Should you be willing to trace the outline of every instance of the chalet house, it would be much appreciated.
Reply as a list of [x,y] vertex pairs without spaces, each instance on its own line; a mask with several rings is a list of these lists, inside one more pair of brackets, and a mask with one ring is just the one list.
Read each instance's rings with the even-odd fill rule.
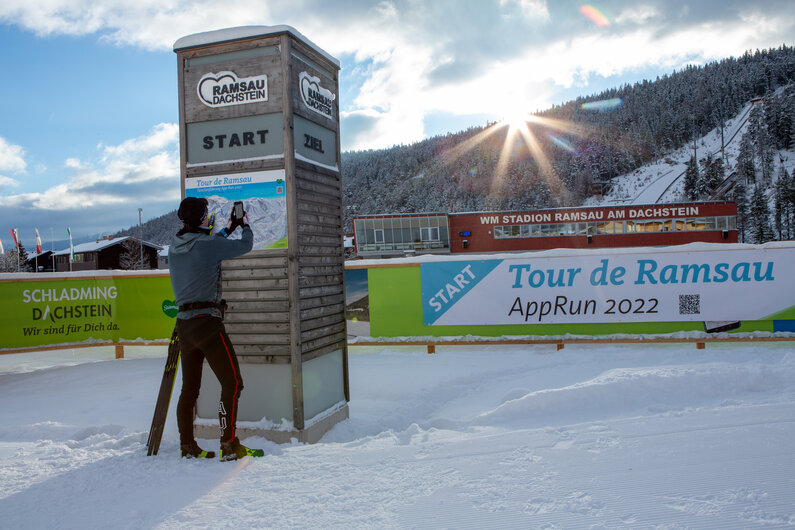
[[170,245],[163,245],[158,253],[158,269],[169,269],[169,263],[168,254]]
[[[140,239],[130,236],[115,238],[108,237],[92,242],[79,244],[74,246],[74,258],[70,269],[69,248],[53,253],[56,272],[87,270],[125,269],[124,260],[138,261],[141,250],[139,245]],[[158,253],[162,247],[151,243],[142,241],[143,269],[158,269]],[[123,244],[128,240],[132,242],[133,252],[131,257],[129,247]]]
[[34,253],[29,255],[27,262],[31,270],[38,272],[54,272],[53,263],[53,251],[48,250],[38,254]]

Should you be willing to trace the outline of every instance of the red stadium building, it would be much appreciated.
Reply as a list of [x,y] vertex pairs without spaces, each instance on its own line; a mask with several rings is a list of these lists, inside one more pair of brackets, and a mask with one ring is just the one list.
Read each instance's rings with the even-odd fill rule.
[[446,214],[437,213],[366,216],[354,218],[356,248],[358,256],[392,256],[416,253],[504,252],[542,250],[556,248],[598,248],[677,245],[694,242],[735,243],[739,240],[736,225],[737,205],[733,202],[697,202],[693,203],[566,208],[518,212],[481,212]]

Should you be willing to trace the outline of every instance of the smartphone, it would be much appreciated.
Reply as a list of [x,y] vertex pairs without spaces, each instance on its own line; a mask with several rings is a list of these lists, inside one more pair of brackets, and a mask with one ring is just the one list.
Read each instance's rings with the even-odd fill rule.
[[729,331],[734,330],[739,328],[742,322],[736,321],[705,321],[703,322],[706,333],[712,333]]
[[244,211],[243,202],[241,201],[235,201],[233,207],[233,212],[232,217],[235,219],[242,219],[244,216]]

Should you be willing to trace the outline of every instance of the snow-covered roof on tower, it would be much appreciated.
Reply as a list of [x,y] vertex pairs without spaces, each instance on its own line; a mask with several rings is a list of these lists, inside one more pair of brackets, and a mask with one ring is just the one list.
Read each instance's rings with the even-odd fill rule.
[[178,39],[172,47],[175,52],[192,48],[253,38],[257,37],[270,36],[286,33],[290,34],[317,52],[339,68],[340,61],[323,50],[291,26],[287,25],[277,25],[273,26],[241,26],[192,34]]

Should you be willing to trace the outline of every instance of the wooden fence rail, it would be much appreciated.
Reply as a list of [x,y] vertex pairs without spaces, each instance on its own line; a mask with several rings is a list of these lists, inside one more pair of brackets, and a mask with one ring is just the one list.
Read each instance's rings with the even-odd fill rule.
[[[430,339],[406,340],[384,340],[360,337],[348,341],[348,347],[365,346],[425,346],[429,354],[435,353],[437,346],[477,346],[500,345],[556,345],[557,350],[563,349],[565,345],[584,344],[655,344],[678,343],[695,343],[697,349],[704,349],[707,343],[773,342],[795,341],[795,336],[779,336],[747,337],[740,336],[736,337],[703,337],[689,338],[653,337],[609,338],[565,338],[535,339],[502,339],[460,340]],[[69,349],[108,346],[114,346],[116,359],[124,358],[124,346],[168,346],[169,341],[165,340],[141,341],[101,342],[82,344],[69,344],[13,349],[0,349],[0,355]]]
[[620,338],[570,338],[530,339],[436,340],[417,340],[395,341],[359,338],[348,342],[349,347],[354,346],[426,346],[429,354],[435,353],[436,346],[459,346],[514,345],[555,344],[560,351],[567,344],[653,344],[676,343],[695,343],[698,349],[704,349],[707,343],[768,342],[795,341],[795,336],[772,336],[770,337],[709,337],[687,338],[655,337]]
[[168,346],[169,340],[164,338],[163,340],[141,341],[102,342],[71,344],[65,344],[13,349],[0,349],[0,355],[5,354],[30,353],[36,352],[95,347],[110,346],[115,346],[115,355],[116,359],[124,358],[124,346]]

